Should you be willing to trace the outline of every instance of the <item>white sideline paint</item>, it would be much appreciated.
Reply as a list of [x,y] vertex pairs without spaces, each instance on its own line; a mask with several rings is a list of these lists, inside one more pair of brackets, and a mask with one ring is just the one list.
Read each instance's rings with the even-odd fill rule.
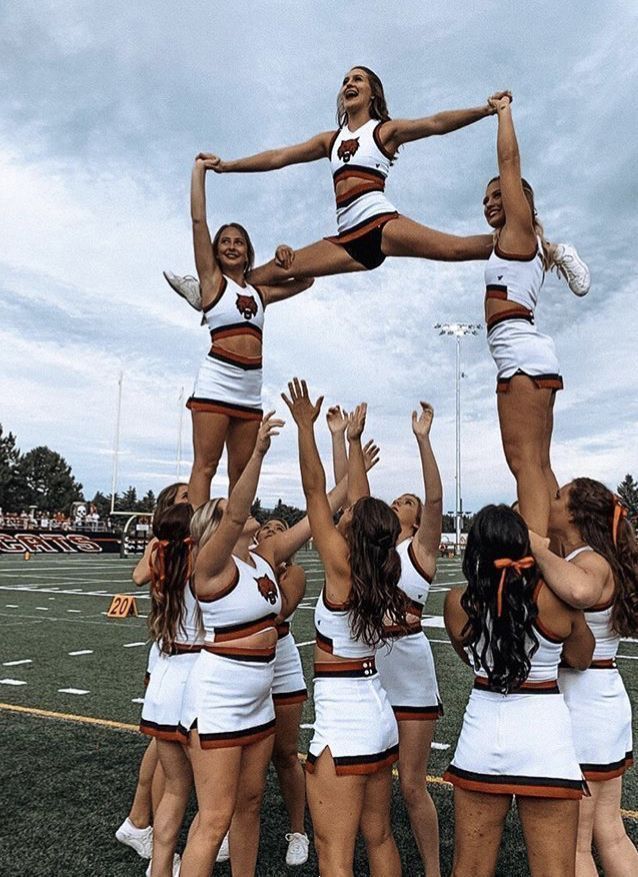
[[123,644],[123,648],[128,648],[144,646],[146,645],[146,642],[133,642],[131,643]]
[[88,650],[83,650],[73,651],[68,653],[69,656],[77,656],[89,654],[94,654],[93,650],[89,650],[87,649]]
[[300,648],[306,646],[311,645],[315,643],[315,639],[312,640],[299,643],[296,643],[297,647]]
[[446,750],[450,748],[450,744],[441,743],[434,741],[431,745],[433,749],[442,750]]
[[19,660],[4,662],[3,665],[8,667],[21,665],[28,664],[32,663],[32,659],[23,659]]
[[65,693],[77,695],[85,695],[89,693],[89,690],[85,690],[73,688],[65,688],[61,689],[57,689],[59,693]]
[[6,607],[4,608],[19,608],[17,604],[6,604]]
[[7,685],[16,686],[27,685],[26,681],[7,678],[3,679],[0,679],[0,684]]
[[[67,612],[70,613],[76,613],[81,614],[81,610],[73,609],[67,609]],[[102,613],[105,614],[107,613]]]
[[143,704],[144,702],[144,698],[136,697],[138,698],[133,698],[131,702],[137,704]]
[[49,611],[49,608],[51,607],[44,607],[38,606],[34,609],[41,611]]

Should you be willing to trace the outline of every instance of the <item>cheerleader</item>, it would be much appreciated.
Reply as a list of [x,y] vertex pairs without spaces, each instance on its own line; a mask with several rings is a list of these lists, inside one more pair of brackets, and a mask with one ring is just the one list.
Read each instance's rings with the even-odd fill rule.
[[442,484],[429,437],[434,411],[428,403],[422,402],[420,415],[412,413],[412,428],[418,444],[424,482],[425,502],[413,494],[403,494],[390,505],[397,515],[401,526],[397,547],[401,563],[399,586],[409,599],[408,632],[403,634],[392,625],[385,627],[390,641],[378,649],[376,657],[380,678],[397,720],[399,732],[399,759],[398,766],[401,790],[427,877],[440,877],[438,817],[435,806],[427,789],[425,778],[436,721],[442,713],[431,646],[421,627],[421,616],[435,572],[442,527]]
[[508,465],[516,480],[521,515],[532,529],[542,535],[547,533],[550,500],[558,486],[550,461],[550,448],[556,391],[562,389],[563,383],[552,339],[536,330],[534,313],[546,271],[560,264],[558,256],[563,250],[552,246],[545,240],[542,226],[537,218],[532,188],[521,176],[520,157],[512,118],[510,97],[506,96],[489,100],[498,117],[497,147],[499,175],[488,183],[483,203],[486,220],[495,231],[493,248],[485,269],[485,315],[488,345],[497,367],[497,405],[503,447]]
[[346,509],[336,528],[326,496],[325,475],[314,439],[314,425],[323,399],[311,404],[305,382],[296,380],[289,384],[290,398],[283,396],[298,426],[300,465],[312,535],[325,569],[325,584],[315,610],[316,637],[314,695],[316,720],[307,760],[307,791],[321,873],[325,875],[352,875],[355,840],[360,827],[367,845],[371,873],[392,877],[400,877],[401,864],[390,826],[391,766],[398,758],[398,732],[394,715],[375,668],[374,649],[384,637],[384,618],[389,617],[399,625],[406,626],[406,597],[399,589],[400,561],[395,547],[400,528],[397,517],[385,503],[365,495],[369,492],[360,438],[365,418],[365,407],[361,405],[349,425],[348,501],[357,501]]
[[466,589],[454,589],[446,595],[444,619],[452,644],[460,657],[474,668],[475,679],[452,763],[443,777],[454,785],[455,831],[453,877],[490,877],[494,874],[505,821],[515,795],[527,847],[531,877],[574,877],[579,800],[586,788],[574,748],[569,712],[556,682],[561,655],[575,668],[583,670],[591,661],[594,641],[582,613],[562,602],[541,580],[539,570],[530,552],[528,532],[523,519],[508,506],[486,506],[478,513],[468,535],[462,570],[468,581]]
[[[152,819],[163,793],[164,781],[163,771],[158,758],[156,742],[151,738],[140,764],[137,784],[130,812],[115,834],[117,840],[133,848],[141,857],[149,859],[152,853],[152,840],[153,836]],[[134,568],[132,575],[133,582],[138,586],[148,585],[151,579],[150,558],[156,542],[155,522],[162,516],[166,509],[175,504],[188,503],[187,485],[179,482],[170,485],[162,490],[158,496],[153,515],[153,536],[149,541],[142,556]],[[144,684],[148,685],[153,667],[159,656],[158,644],[153,640],[150,647]]]
[[192,784],[192,775],[188,758],[183,748],[179,727],[184,693],[189,675],[202,648],[203,634],[200,611],[191,586],[191,544],[190,529],[192,510],[189,504],[175,504],[159,516],[154,526],[157,537],[150,557],[151,581],[151,604],[148,621],[151,632],[160,652],[151,676],[144,700],[140,730],[154,739],[165,779],[164,790],[154,817],[152,859],[147,875],[151,877],[169,877],[178,871],[179,858],[173,856]]
[[[492,247],[490,235],[459,237],[436,231],[399,214],[384,194],[386,179],[402,144],[435,135],[443,135],[481,120],[495,111],[490,101],[476,108],[441,112],[421,119],[390,119],[381,79],[371,69],[356,65],[345,75],[337,99],[338,130],[321,133],[302,143],[226,162],[214,155],[202,154],[216,173],[267,171],[326,158],[330,161],[336,200],[338,233],[292,253],[287,247],[278,251],[274,260],[251,273],[251,283],[274,283],[291,279],[371,270],[382,264],[387,256],[406,256],[448,261],[487,259]],[[572,247],[565,250],[565,268],[576,280],[583,274],[583,268]],[[500,91],[495,97],[509,93]]]
[[254,262],[254,250],[247,231],[236,222],[221,226],[211,242],[206,216],[205,176],[212,163],[198,159],[193,168],[191,186],[191,208],[195,261],[200,284],[204,321],[210,330],[212,346],[199,371],[193,392],[187,403],[192,415],[194,458],[188,490],[190,503],[196,508],[209,500],[211,483],[225,444],[228,454],[229,493],[233,488],[252,453],[261,421],[262,341],[265,307],[273,302],[282,300],[309,288],[312,279],[257,288],[248,284],[246,278]]
[[594,877],[598,873],[592,857],[592,841],[595,846],[604,872],[609,877],[629,877],[638,873],[638,853],[626,833],[621,814],[622,777],[633,761],[631,704],[616,664],[616,656],[621,636],[635,637],[638,633],[638,545],[624,508],[616,497],[600,482],[587,478],[577,478],[557,492],[551,507],[550,534],[562,547],[564,558],[556,556],[536,534],[531,534],[533,551],[547,585],[563,600],[584,610],[586,620],[596,641],[591,668],[579,674],[566,663],[560,670],[559,683],[570,712],[577,755],[591,791],[591,796],[580,803],[576,877]]

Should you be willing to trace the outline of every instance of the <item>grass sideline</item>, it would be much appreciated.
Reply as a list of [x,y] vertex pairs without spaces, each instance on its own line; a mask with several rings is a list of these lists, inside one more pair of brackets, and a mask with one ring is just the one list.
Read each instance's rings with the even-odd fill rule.
[[[0,840],[0,874],[88,877],[144,874],[144,862],[113,839],[113,832],[127,813],[145,740],[132,730],[139,719],[141,684],[146,658],[144,618],[107,621],[104,615],[112,594],[134,592],[130,580],[131,560],[37,556],[30,562],[0,557],[0,616],[4,630],[0,648],[1,678],[0,693],[0,732],[4,756],[0,771],[5,829]],[[439,621],[445,589],[462,578],[456,561],[442,561],[427,609],[431,616],[426,632],[432,642],[446,713],[437,726],[436,741],[450,748],[434,750],[429,771],[434,781],[430,787],[440,815],[443,873],[449,873],[453,839],[453,811],[451,790],[437,780],[451,758],[471,680],[452,651]],[[266,793],[257,877],[282,877],[286,874],[317,875],[316,860],[292,871],[284,866],[286,816],[272,771]],[[322,573],[317,556],[310,552],[299,553],[308,575],[307,595],[292,625],[299,644],[313,640],[312,607],[321,587]],[[406,876],[419,877],[423,874],[396,782],[393,800],[393,822]],[[528,873],[518,820],[509,819],[497,875],[501,877],[522,877]],[[638,644],[623,642],[621,670],[633,701],[638,687]],[[635,772],[628,773],[623,804],[633,818],[637,804]],[[356,876],[368,874],[364,853],[357,849]],[[311,644],[300,648],[308,680],[312,653]],[[314,717],[311,703],[307,703],[302,722],[310,725]],[[299,748],[305,753],[311,729],[303,729]],[[630,819],[627,824],[635,843],[638,839],[638,823]],[[143,616],[149,603],[143,590],[137,603]],[[214,872],[224,877],[231,872],[225,865]],[[88,692],[75,695],[59,688]]]

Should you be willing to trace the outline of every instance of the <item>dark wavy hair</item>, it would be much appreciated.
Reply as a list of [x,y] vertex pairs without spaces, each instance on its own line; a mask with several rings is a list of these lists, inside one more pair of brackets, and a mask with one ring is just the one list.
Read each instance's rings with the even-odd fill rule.
[[220,226],[215,235],[212,242],[213,253],[216,260],[218,257],[218,247],[220,239],[225,230],[229,228],[234,228],[240,231],[245,240],[247,249],[247,262],[244,271],[245,276],[251,271],[254,264],[255,257],[255,253],[253,245],[247,230],[240,224],[236,222],[230,222]]
[[487,505],[477,514],[468,535],[462,570],[469,583],[461,599],[461,605],[469,618],[462,632],[464,643],[471,651],[476,669],[481,668],[487,675],[491,687],[504,694],[520,686],[528,678],[532,657],[540,645],[532,624],[539,613],[533,595],[539,579],[539,571],[536,566],[518,571],[512,567],[506,568],[501,617],[497,617],[497,598],[502,570],[495,567],[495,560],[506,558],[518,560],[531,554],[528,529],[522,517],[506,505]]
[[571,482],[567,506],[572,523],[577,527],[583,540],[610,564],[615,584],[614,602],[612,612],[612,624],[615,632],[622,636],[635,636],[638,631],[638,545],[633,527],[627,518],[621,517],[618,522],[616,546],[613,540],[613,521],[617,500],[613,493],[601,482],[589,478],[581,477]]
[[168,507],[157,519],[156,523],[158,540],[150,555],[151,585],[150,591],[151,606],[148,618],[148,624],[152,635],[163,653],[170,654],[179,634],[184,635],[185,611],[184,590],[188,585],[191,569],[191,554],[190,523],[193,511],[189,503],[179,503]]
[[354,504],[348,537],[352,585],[348,606],[351,613],[351,629],[354,637],[373,647],[385,642],[384,622],[397,625],[401,631],[407,632],[407,620],[408,601],[405,594],[398,586],[401,570],[401,562],[395,547],[401,529],[398,517],[384,501],[370,497],[362,497]]
[[[361,65],[353,65],[352,69],[356,69],[364,71],[368,77],[372,93],[372,98],[370,106],[370,117],[382,121],[388,121],[391,117],[389,113],[384,92],[383,84],[377,74],[368,67]],[[337,98],[337,112],[336,117],[338,126],[341,128],[347,122],[347,113],[344,108],[340,93]]]
[[176,482],[166,487],[159,493],[153,515],[153,535],[157,537],[155,522],[160,518],[167,508],[174,505],[178,490],[184,486],[184,482]]

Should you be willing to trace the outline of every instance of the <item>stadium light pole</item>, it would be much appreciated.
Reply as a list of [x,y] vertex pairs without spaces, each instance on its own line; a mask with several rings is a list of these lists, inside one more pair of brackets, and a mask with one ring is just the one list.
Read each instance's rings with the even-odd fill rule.
[[455,479],[456,486],[455,509],[455,555],[460,555],[460,543],[462,523],[461,466],[461,394],[460,390],[461,374],[461,339],[468,335],[477,335],[482,326],[481,324],[455,323],[438,323],[433,326],[439,331],[439,335],[445,335],[454,337],[456,341],[456,379],[455,383],[456,395],[456,456]]
[[122,395],[123,371],[120,371],[118,378],[118,391],[116,415],[116,421],[114,441],[112,479],[111,502],[111,507],[110,511],[111,515],[114,513],[115,497],[118,475],[118,464],[120,436],[121,409]]

